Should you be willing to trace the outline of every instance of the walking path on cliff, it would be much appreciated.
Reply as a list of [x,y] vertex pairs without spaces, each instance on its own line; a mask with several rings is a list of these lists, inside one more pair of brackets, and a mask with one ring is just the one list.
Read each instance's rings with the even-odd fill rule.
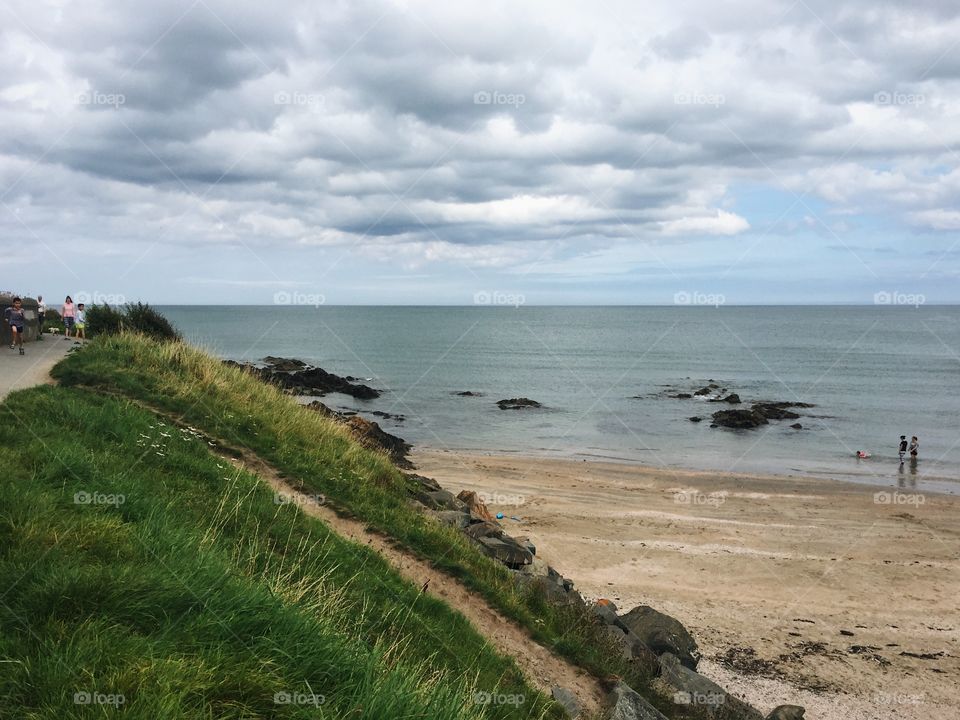
[[45,336],[44,341],[25,343],[25,355],[19,355],[17,350],[12,350],[7,346],[0,347],[0,401],[11,392],[51,382],[49,373],[53,366],[66,355],[68,350],[75,345],[72,341],[67,341],[59,337]]

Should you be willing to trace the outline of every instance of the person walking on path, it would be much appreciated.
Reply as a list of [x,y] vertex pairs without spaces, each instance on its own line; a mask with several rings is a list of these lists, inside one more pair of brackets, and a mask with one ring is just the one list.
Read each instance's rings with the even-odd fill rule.
[[85,340],[85,323],[86,315],[84,302],[77,304],[75,321],[76,335],[76,339],[80,339]]
[[43,300],[43,295],[38,295],[37,299],[38,305],[37,309],[38,317],[38,333],[37,340],[43,340],[43,327],[45,319],[46,306]]
[[900,435],[899,451],[899,455],[900,463],[903,464],[908,447],[908,443],[905,435]]
[[76,310],[72,298],[68,295],[66,298],[61,310],[61,314],[65,328],[65,339],[69,339],[75,324],[75,316]]
[[24,355],[23,341],[24,325],[24,312],[22,308],[22,301],[20,297],[15,297],[12,306],[7,308],[5,312],[5,322],[9,325],[11,334],[11,349],[19,345],[19,354]]

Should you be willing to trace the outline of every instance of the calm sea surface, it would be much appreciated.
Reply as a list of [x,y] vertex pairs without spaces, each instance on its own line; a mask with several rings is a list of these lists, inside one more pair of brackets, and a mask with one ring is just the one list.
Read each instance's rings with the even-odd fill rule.
[[[300,358],[337,374],[361,377],[385,394],[368,403],[335,394],[324,401],[336,407],[403,414],[404,422],[382,421],[384,428],[420,446],[630,461],[669,467],[833,477],[876,484],[960,492],[960,309],[956,307],[494,307],[263,307],[178,306],[160,308],[192,342],[228,359],[257,360],[268,354]],[[795,431],[786,420],[749,432],[718,429],[686,419],[728,406],[665,397],[670,388],[688,392],[712,380],[747,400],[786,400],[816,403]],[[895,445],[900,434],[921,438],[920,462],[900,468]],[[495,401],[518,396],[533,398],[547,406],[539,411],[500,411]],[[874,453],[868,462],[854,459],[858,448]],[[483,392],[484,397],[457,397],[455,391]]]

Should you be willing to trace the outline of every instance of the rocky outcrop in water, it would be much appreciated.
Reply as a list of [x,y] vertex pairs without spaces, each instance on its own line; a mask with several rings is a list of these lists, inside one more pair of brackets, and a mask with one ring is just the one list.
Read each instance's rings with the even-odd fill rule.
[[496,403],[501,410],[513,409],[542,408],[542,404],[536,401],[523,397],[515,398],[501,400]]
[[223,361],[228,365],[239,367],[259,377],[264,380],[280,387],[290,394],[313,396],[323,396],[329,393],[341,393],[360,399],[372,399],[381,396],[379,391],[364,384],[356,383],[356,378],[339,376],[295,359],[267,356],[263,361],[263,366],[250,363],[240,363],[231,360]]

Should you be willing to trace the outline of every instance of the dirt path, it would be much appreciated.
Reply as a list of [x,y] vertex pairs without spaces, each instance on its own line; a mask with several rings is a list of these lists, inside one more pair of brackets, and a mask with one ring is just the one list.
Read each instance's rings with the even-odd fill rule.
[[[379,554],[403,577],[417,586],[425,588],[426,593],[442,600],[466,617],[480,634],[500,653],[513,658],[531,684],[549,697],[554,686],[566,688],[576,696],[583,714],[596,715],[605,705],[605,693],[596,678],[554,654],[531,638],[527,632],[488,604],[483,598],[469,590],[456,579],[438,570],[406,550],[395,547],[390,538],[368,529],[364,522],[340,516],[329,507],[318,503],[314,498],[297,490],[284,480],[275,468],[250,451],[229,446],[217,438],[208,436],[216,445],[210,449],[237,467],[253,473],[300,506],[303,512],[321,520],[340,536],[373,549]],[[130,400],[181,427],[189,427],[177,417],[149,405]]]
[[51,382],[49,374],[52,367],[64,357],[69,349],[74,346],[72,342],[58,337],[48,336],[42,341],[25,343],[25,355],[20,356],[17,350],[12,350],[7,346],[0,347],[0,401],[11,392]]

